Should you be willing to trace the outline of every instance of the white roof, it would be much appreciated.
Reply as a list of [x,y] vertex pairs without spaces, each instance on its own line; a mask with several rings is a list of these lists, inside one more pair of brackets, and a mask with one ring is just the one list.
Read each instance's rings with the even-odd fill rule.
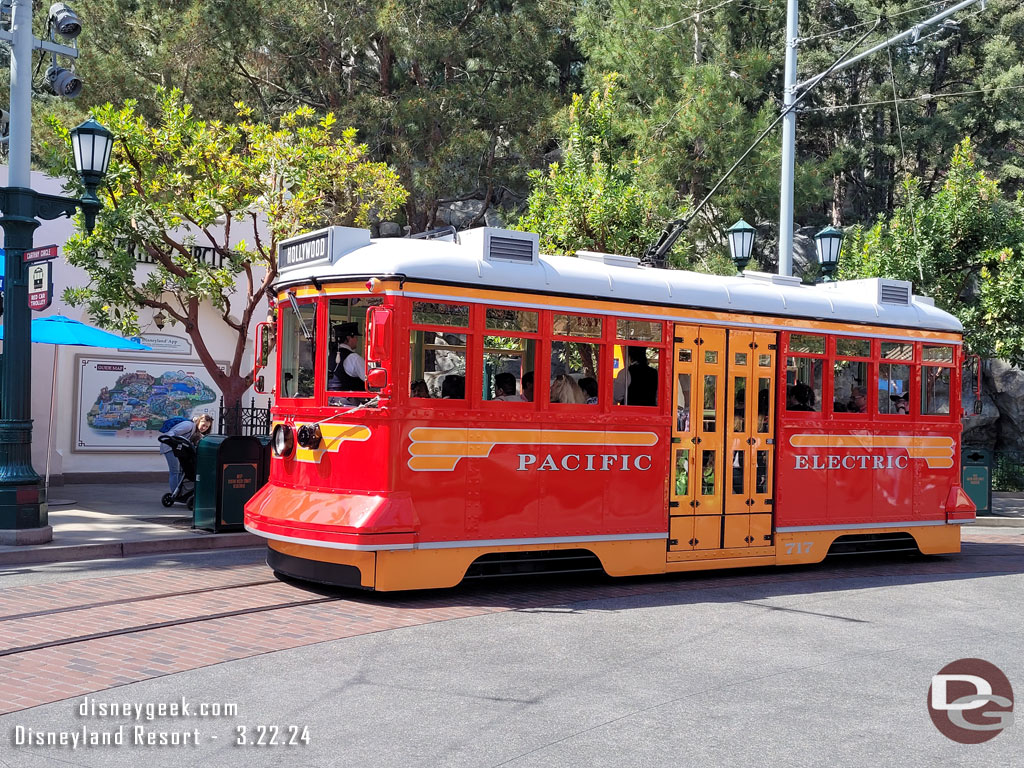
[[[846,281],[812,286],[800,284],[798,279],[758,273],[725,277],[684,271],[631,266],[628,258],[611,256],[604,260],[596,253],[581,258],[535,254],[532,263],[486,259],[483,239],[476,231],[460,233],[461,242],[396,238],[367,239],[366,231],[334,227],[336,240],[352,232],[351,247],[336,245],[332,262],[285,267],[277,279],[277,286],[337,280],[399,276],[408,279],[481,288],[492,288],[704,309],[716,311],[786,316],[961,333],[963,327],[957,318],[935,307],[930,298],[912,296],[909,283],[877,279]],[[522,238],[524,233],[490,229],[492,233]],[[901,303],[891,303],[894,293]]]

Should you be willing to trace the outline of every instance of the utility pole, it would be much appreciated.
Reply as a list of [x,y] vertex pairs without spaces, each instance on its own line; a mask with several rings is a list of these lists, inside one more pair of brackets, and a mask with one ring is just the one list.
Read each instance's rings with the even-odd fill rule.
[[[28,303],[28,271],[22,255],[33,246],[33,235],[41,220],[73,215],[79,207],[85,212],[89,231],[101,205],[95,195],[97,183],[78,166],[88,192],[82,200],[38,193],[30,187],[32,55],[35,49],[76,58],[78,49],[38,39],[32,35],[32,0],[11,0],[11,30],[0,29],[0,38],[11,45],[10,127],[8,160],[9,168],[8,186],[0,189],[0,224],[4,232],[5,269],[4,334],[4,358],[0,379],[0,544],[36,544],[53,540],[42,483],[31,462],[32,425],[31,412],[31,313]],[[50,28],[71,30],[71,39],[81,31],[76,17],[65,4],[54,4],[50,10]],[[54,63],[51,80],[65,96],[78,95],[82,82]],[[90,134],[89,145],[104,132],[108,138],[111,134],[91,120],[74,129],[71,140],[78,145],[81,133]],[[76,166],[82,152],[76,152]]]
[[792,275],[794,212],[794,185],[796,129],[796,109],[790,109],[797,97],[798,0],[787,0],[786,33],[786,46],[784,68],[784,88],[783,109],[787,110],[783,118],[782,131],[781,175],[779,225],[779,250],[778,269],[780,275]]
[[[907,38],[916,43],[923,29],[936,24],[966,8],[981,1],[983,10],[985,0],[963,0],[880,44],[851,57],[845,58],[825,72],[798,83],[797,79],[798,19],[798,0],[787,0],[787,18],[784,81],[784,111],[794,104],[804,89],[817,85],[825,75],[840,71],[873,54]],[[780,275],[792,275],[794,235],[794,192],[796,129],[796,110],[791,110],[783,116],[779,230],[779,249],[778,270]]]

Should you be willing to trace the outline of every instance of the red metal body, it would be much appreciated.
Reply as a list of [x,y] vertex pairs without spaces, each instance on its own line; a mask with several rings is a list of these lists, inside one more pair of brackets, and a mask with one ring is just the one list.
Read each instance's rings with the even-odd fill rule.
[[[689,465],[675,459],[682,423],[672,426],[689,398],[676,378],[685,330],[667,310],[586,303],[555,302],[546,310],[532,297],[521,297],[535,328],[490,330],[489,296],[435,287],[434,308],[443,300],[468,308],[461,326],[415,322],[412,299],[396,283],[382,296],[365,321],[370,382],[384,386],[374,393],[329,393],[331,359],[317,347],[311,363],[314,387],[307,397],[277,396],[272,420],[293,429],[317,423],[324,438],[315,449],[297,445],[291,455],[273,457],[270,481],[246,506],[246,526],[269,539],[277,563],[311,562],[324,569],[295,571],[297,576],[379,589],[451,586],[479,558],[497,554],[584,551],[594,554],[610,574],[647,573],[771,563],[816,562],[839,537],[906,535],[924,552],[959,551],[959,524],[974,517],[959,488],[960,398],[948,396],[948,413],[924,413],[925,388],[935,379],[952,394],[960,392],[960,341],[951,334],[873,328],[809,322],[801,325],[802,338],[819,332],[825,343],[818,352],[795,349],[796,334],[768,317],[759,321],[774,336],[772,431],[769,488],[740,511],[770,521],[766,535],[752,535],[739,548],[728,532],[737,519],[724,495],[744,466],[726,441],[730,428],[753,436],[756,396],[730,383],[728,400],[720,393],[698,413],[699,386],[694,378],[693,417],[714,428],[695,441]],[[658,338],[641,342],[657,371],[657,405],[617,405],[614,382],[628,346],[640,344],[621,337],[626,310],[642,312]],[[464,359],[465,397],[454,399],[412,397],[410,386],[435,348],[424,352],[415,344],[445,335],[455,341],[441,352]],[[594,368],[596,403],[551,403],[558,345],[570,347]],[[493,399],[485,361],[500,341],[536,382],[532,401]],[[364,296],[348,286],[309,287],[296,298],[299,305],[317,305],[315,339],[331,337],[329,302],[335,296]],[[845,367],[856,366],[859,383],[880,406],[849,413],[838,393]],[[805,370],[819,371],[818,411],[790,410],[793,378]],[[910,403],[907,413],[881,413],[900,397],[875,395],[897,368],[910,377],[897,388]],[[677,522],[709,532],[683,542],[669,536]],[[727,462],[698,464],[698,451],[721,450]],[[739,342],[721,332],[721,355],[735,355]],[[861,357],[837,348],[837,339],[854,339]],[[727,316],[707,314],[700,324],[730,326]],[[288,367],[279,342],[277,371]],[[900,358],[890,358],[885,344],[899,346]],[[291,311],[282,300],[281,316]]]

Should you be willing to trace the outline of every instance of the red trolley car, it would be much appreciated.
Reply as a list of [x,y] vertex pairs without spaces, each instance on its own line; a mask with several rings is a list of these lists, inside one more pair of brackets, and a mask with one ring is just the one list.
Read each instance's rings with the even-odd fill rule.
[[806,286],[794,278],[752,273],[732,278],[647,268],[632,258],[580,251],[575,258],[541,256],[535,234],[484,228],[436,239],[372,239],[366,230],[332,227],[281,244],[277,328],[261,327],[256,349],[270,348],[265,332],[276,333],[277,373],[271,479],[246,505],[246,528],[269,540],[268,562],[276,572],[308,580],[380,590],[449,587],[470,575],[600,568],[614,576],[719,568],[819,562],[830,552],[912,549],[928,554],[959,552],[960,524],[974,520],[974,507],[959,486],[961,324],[903,282],[875,279]]

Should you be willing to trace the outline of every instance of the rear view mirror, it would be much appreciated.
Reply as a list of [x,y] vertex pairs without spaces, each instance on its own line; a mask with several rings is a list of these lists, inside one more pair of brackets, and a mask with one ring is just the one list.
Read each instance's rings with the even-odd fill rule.
[[266,394],[265,377],[260,375],[260,371],[268,365],[273,347],[273,336],[274,324],[267,322],[257,323],[254,350],[255,359],[253,372],[254,382],[254,388],[257,393]]
[[389,307],[378,306],[368,309],[366,322],[367,334],[367,342],[366,357],[367,361],[380,364],[388,362],[390,358],[390,338],[392,311]]
[[383,368],[373,368],[368,371],[366,383],[369,389],[379,390],[383,389],[387,386],[388,380],[387,370]]

